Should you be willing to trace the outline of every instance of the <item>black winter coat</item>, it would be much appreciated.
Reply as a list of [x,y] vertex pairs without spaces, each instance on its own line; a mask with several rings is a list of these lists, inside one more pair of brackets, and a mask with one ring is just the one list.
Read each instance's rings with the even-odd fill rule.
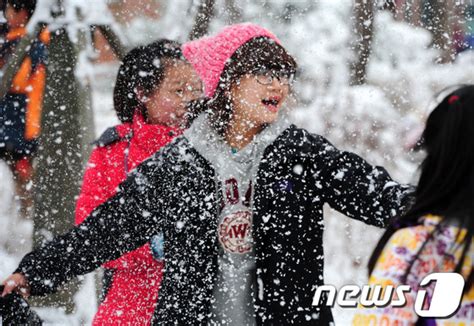
[[[213,167],[181,136],[139,166],[121,186],[117,194],[94,211],[82,224],[42,248],[27,255],[22,261],[17,271],[23,273],[29,281],[33,295],[52,292],[59,285],[74,276],[92,271],[102,264],[144,244],[156,233],[163,230],[165,239],[165,270],[153,323],[161,325],[206,325],[217,267],[218,247],[218,210],[221,196]],[[323,284],[323,204],[327,203],[348,216],[383,228],[390,218],[402,211],[411,189],[394,183],[383,168],[371,166],[357,155],[337,150],[324,138],[291,125],[264,151],[255,182],[253,216],[253,232],[257,271],[257,290],[254,298],[258,325],[326,325],[331,318],[329,309],[311,306],[315,287]]]

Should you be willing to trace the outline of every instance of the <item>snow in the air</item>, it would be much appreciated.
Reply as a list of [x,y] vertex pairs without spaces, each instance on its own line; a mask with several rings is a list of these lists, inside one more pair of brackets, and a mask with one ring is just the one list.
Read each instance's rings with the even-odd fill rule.
[[[350,87],[350,62],[353,58],[351,44],[353,40],[351,12],[352,0],[292,1],[271,1],[264,5],[257,1],[237,1],[242,9],[242,20],[261,24],[275,33],[292,55],[296,57],[299,67],[291,118],[294,123],[311,132],[323,135],[337,148],[357,153],[372,164],[385,167],[395,180],[406,183],[416,183],[416,168],[422,158],[420,154],[409,151],[420,135],[424,120],[435,102],[436,95],[446,87],[463,83],[474,83],[474,51],[461,52],[451,64],[434,63],[440,52],[431,47],[432,36],[426,29],[395,20],[389,12],[376,11],[374,23],[374,36],[365,85]],[[107,10],[105,1],[64,0],[67,15],[60,20],[53,20],[50,9],[56,1],[40,0],[33,22],[50,21],[52,27],[66,24],[71,40],[80,43],[81,30],[90,24],[111,24],[127,45],[132,46],[164,37],[183,41],[187,39],[196,11],[196,1],[167,1],[160,19],[137,18],[125,26],[115,23],[113,17]],[[339,287],[345,284],[365,284],[367,280],[367,259],[383,231],[345,217],[325,206],[325,282]],[[31,249],[32,221],[19,218],[17,203],[12,197],[14,191],[9,168],[0,160],[0,276],[2,280],[13,271],[24,254]],[[89,44],[79,55],[76,76],[91,87],[96,138],[106,129],[118,123],[112,104],[112,90],[118,63],[94,64],[95,55]],[[80,289],[75,296],[76,310],[71,316],[57,309],[37,308],[46,325],[90,324],[97,307],[95,272],[83,277]],[[217,13],[211,22],[211,33],[226,25],[230,19],[224,9],[224,0],[218,0],[216,4]],[[344,325],[350,321],[353,310],[336,307],[333,311],[337,324]],[[288,20],[282,20],[279,15],[286,9],[284,3],[293,5],[293,16]],[[347,171],[339,170],[332,176],[338,180],[343,180]],[[298,175],[305,173],[301,165],[294,165],[293,172]],[[54,141],[59,144],[65,140],[58,136]],[[178,222],[177,229],[184,228],[184,222]],[[81,12],[82,21],[78,21],[77,11]],[[271,216],[264,216],[264,221],[271,221]],[[90,43],[90,35],[86,35],[86,42]],[[142,211],[144,218],[151,213]],[[394,186],[386,183],[385,188]]]

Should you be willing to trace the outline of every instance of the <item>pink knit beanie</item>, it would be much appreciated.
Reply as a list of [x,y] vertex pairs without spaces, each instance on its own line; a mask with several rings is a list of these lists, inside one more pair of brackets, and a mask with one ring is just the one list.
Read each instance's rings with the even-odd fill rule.
[[217,35],[203,38],[185,43],[182,47],[183,53],[185,57],[193,66],[204,84],[206,97],[212,98],[218,85],[220,76],[224,69],[226,63],[238,48],[250,40],[256,37],[267,37],[274,40],[279,44],[281,43],[276,36],[264,28],[252,23],[242,23],[228,26],[222,29]]

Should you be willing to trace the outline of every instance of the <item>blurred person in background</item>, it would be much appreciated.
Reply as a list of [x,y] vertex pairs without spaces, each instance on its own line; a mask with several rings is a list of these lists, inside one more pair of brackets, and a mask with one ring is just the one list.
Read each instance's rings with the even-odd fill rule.
[[[190,64],[186,62],[181,52],[179,43],[167,40],[160,40],[150,44],[134,48],[124,57],[118,72],[114,90],[114,108],[121,123],[106,130],[95,143],[96,147],[91,154],[85,173],[81,191],[76,208],[76,223],[80,224],[94,209],[115,194],[118,186],[136,166],[180,134],[188,122],[186,103],[202,96],[202,84]],[[152,247],[148,244],[104,265],[104,298],[93,321],[93,325],[109,325],[113,324],[142,325],[149,324],[154,310],[163,273],[162,235],[158,235],[153,238]],[[152,256],[152,249],[156,255]]]
[[[426,151],[426,157],[421,165],[421,173],[413,205],[406,214],[394,220],[380,240],[369,262],[369,285],[394,286],[409,284],[412,292],[406,293],[407,304],[403,307],[367,308],[359,309],[353,320],[353,325],[471,325],[474,321],[474,294],[473,279],[474,245],[473,241],[474,221],[474,85],[467,85],[454,90],[441,101],[429,116],[419,145]],[[421,280],[430,273],[453,272],[460,273],[465,279],[464,295],[457,313],[446,319],[437,320],[418,317],[414,310],[414,304]],[[434,287],[428,287],[428,299],[425,305],[429,306]]]
[[[49,34],[48,30],[42,30],[37,39],[35,39],[27,51],[27,55],[22,61],[19,69],[15,74],[9,91],[0,101],[0,158],[6,162],[13,173],[16,191],[20,204],[20,214],[24,217],[30,217],[33,203],[31,191],[31,186],[33,172],[32,159],[37,149],[37,140],[40,134],[41,126],[41,113],[46,77],[46,70],[47,46],[49,42]],[[0,45],[0,68],[3,74],[8,62],[22,38],[26,36],[27,32],[26,26],[36,7],[36,0],[6,0],[4,11],[7,27],[4,43]]]

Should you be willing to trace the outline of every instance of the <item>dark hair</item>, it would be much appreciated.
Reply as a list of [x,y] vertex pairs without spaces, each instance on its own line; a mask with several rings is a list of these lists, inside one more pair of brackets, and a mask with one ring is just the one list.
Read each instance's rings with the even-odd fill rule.
[[224,134],[232,117],[233,108],[231,99],[226,94],[239,78],[249,73],[254,73],[263,69],[281,71],[289,75],[295,74],[297,66],[296,62],[292,56],[279,44],[267,37],[257,37],[250,40],[237,49],[237,50],[226,63],[214,95],[212,99],[201,99],[193,102],[190,106],[190,111],[196,114],[205,110],[208,114],[211,122],[216,131],[221,135]]
[[22,10],[26,10],[29,18],[32,16],[35,10],[37,1],[35,0],[6,0],[5,5],[5,9],[7,5],[11,6],[16,12],[18,12]]
[[[443,225],[449,225],[451,221],[455,220],[456,224],[468,232],[463,240],[463,252],[455,271],[460,272],[463,263],[469,250],[474,230],[474,104],[474,85],[465,85],[448,94],[437,106],[429,116],[421,140],[421,147],[426,150],[426,157],[421,165],[421,173],[419,182],[416,190],[414,203],[405,215],[392,222],[382,237],[369,261],[369,273],[371,273],[383,249],[390,238],[398,229],[419,224],[419,217],[430,213],[442,216],[442,221],[426,241],[430,241]],[[412,265],[424,247],[424,244],[405,273],[405,280],[409,273]],[[473,271],[470,275],[466,284],[466,290],[472,285]]]
[[146,118],[146,109],[138,96],[138,91],[141,90],[146,96],[156,89],[162,81],[164,76],[166,65],[166,59],[170,59],[185,60],[182,54],[180,44],[174,41],[163,39],[150,44],[133,48],[123,59],[117,75],[113,96],[114,106],[118,117],[121,122],[128,122],[132,121],[135,110],[140,109]]

